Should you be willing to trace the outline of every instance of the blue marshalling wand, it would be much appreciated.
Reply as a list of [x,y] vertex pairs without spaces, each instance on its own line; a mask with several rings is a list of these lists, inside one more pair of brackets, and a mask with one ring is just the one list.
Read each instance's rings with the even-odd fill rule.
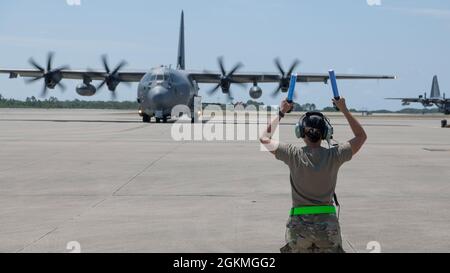
[[[337,84],[337,81],[336,76],[334,70],[329,70],[329,77],[331,84],[333,92],[334,99],[337,101],[340,99],[340,96]],[[335,105],[336,110],[338,110],[339,112],[339,110]]]
[[337,82],[334,70],[330,70],[329,73],[331,83],[334,97],[337,101],[338,99],[339,101],[340,97],[338,89]]
[[292,74],[290,80],[290,85],[289,85],[287,101],[288,103],[292,103],[293,101],[294,94],[297,80],[297,74]]

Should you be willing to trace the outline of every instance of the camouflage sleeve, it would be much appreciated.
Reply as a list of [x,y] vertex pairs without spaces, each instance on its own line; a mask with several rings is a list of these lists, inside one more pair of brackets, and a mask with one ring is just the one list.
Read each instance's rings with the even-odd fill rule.
[[341,165],[348,161],[349,161],[352,159],[353,153],[351,146],[349,142],[345,142],[347,143],[341,144],[337,147],[337,159],[339,163],[339,165]]
[[289,165],[293,162],[295,153],[296,153],[296,148],[294,145],[290,144],[286,144],[280,143],[278,148],[276,151],[275,155],[276,159],[277,159],[284,162],[285,164]]

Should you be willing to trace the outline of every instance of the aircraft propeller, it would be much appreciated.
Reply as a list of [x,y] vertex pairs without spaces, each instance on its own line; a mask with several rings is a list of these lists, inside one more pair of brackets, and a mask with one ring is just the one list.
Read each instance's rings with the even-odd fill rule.
[[287,92],[290,82],[290,77],[296,68],[301,62],[300,61],[296,59],[291,66],[287,73],[285,71],[283,67],[279,58],[275,58],[274,62],[281,75],[280,76],[280,80],[279,85],[272,94],[272,97],[276,97],[280,91],[285,92]]
[[210,95],[214,94],[221,87],[224,94],[225,92],[228,96],[229,100],[233,101],[233,97],[230,90],[231,84],[236,84],[240,85],[245,86],[245,84],[237,81],[232,78],[235,73],[241,68],[243,67],[243,64],[241,63],[236,64],[230,71],[231,72],[227,72],[224,65],[223,57],[219,57],[218,60],[218,64],[220,68],[221,74],[220,82],[211,90],[207,93]]
[[59,86],[63,92],[66,90],[66,86],[61,83],[62,75],[61,71],[70,68],[67,66],[62,66],[52,70],[52,66],[54,54],[53,52],[49,52],[47,58],[47,66],[48,67],[44,68],[40,65],[32,58],[29,59],[29,63],[35,68],[41,72],[42,72],[42,75],[25,81],[28,83],[32,83],[44,79],[44,84],[43,89],[41,93],[41,97],[45,97],[47,94],[48,88],[53,89],[57,86]]
[[[120,77],[119,72],[123,67],[127,65],[127,62],[123,60],[112,70],[110,68],[107,55],[103,55],[101,58],[106,74],[106,76],[102,75],[104,79],[101,84],[96,89],[100,89],[106,84],[111,94],[113,100],[116,99],[116,94],[115,92],[117,87],[119,83],[123,82],[123,81]],[[128,85],[128,82],[124,82],[127,83]]]

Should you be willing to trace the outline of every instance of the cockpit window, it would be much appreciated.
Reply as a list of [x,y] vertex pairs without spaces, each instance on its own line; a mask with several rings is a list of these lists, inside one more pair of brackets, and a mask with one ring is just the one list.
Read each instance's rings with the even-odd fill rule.
[[151,83],[152,82],[156,80],[156,75],[152,74],[150,78]]
[[164,75],[163,74],[159,74],[156,76],[156,80],[159,81],[164,81]]

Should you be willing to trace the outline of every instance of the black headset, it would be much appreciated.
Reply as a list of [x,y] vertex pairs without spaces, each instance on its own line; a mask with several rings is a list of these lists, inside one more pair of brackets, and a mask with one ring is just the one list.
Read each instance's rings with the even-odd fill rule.
[[329,119],[326,116],[319,112],[313,112],[315,111],[311,112],[308,112],[301,117],[299,121],[296,125],[295,132],[297,138],[305,138],[306,135],[305,130],[305,123],[306,119],[312,116],[317,116],[321,118],[325,123],[325,127],[321,130],[322,136],[322,140],[326,140],[328,141],[334,138],[333,137],[334,130]]

